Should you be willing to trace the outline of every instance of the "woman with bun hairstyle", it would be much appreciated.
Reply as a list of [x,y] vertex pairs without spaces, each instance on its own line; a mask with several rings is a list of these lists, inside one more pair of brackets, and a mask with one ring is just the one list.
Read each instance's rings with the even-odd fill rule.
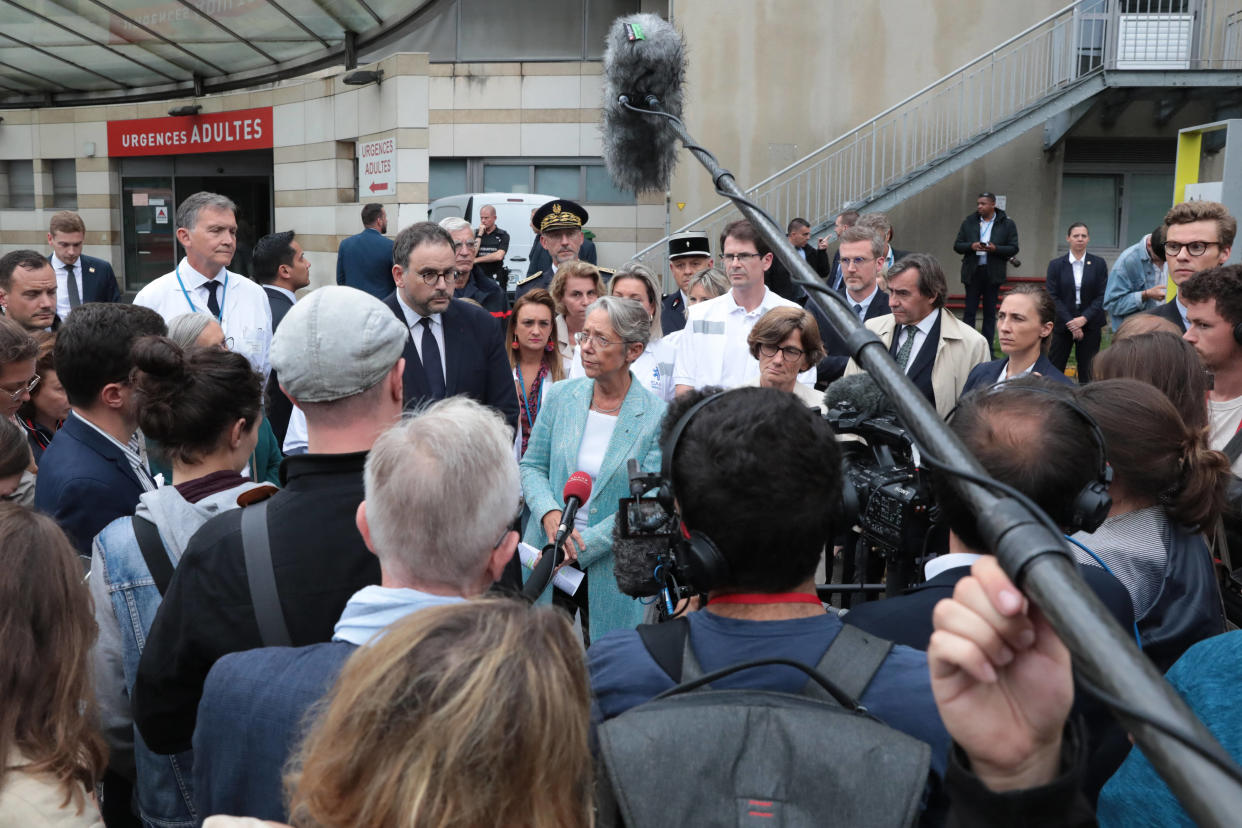
[[[1203,532],[1214,528],[1222,510],[1230,468],[1225,455],[1207,448],[1200,429],[1188,427],[1171,401],[1156,387],[1132,378],[1096,381],[1080,388],[1080,405],[1097,422],[1103,435],[1108,463],[1115,473],[1109,490],[1113,502],[1106,521],[1093,533],[1078,533],[1072,537],[1098,555],[1130,593],[1144,651],[1163,672],[1189,647],[1199,640],[1225,631],[1225,621],[1211,556]],[[1086,553],[1075,547],[1080,565],[1098,565]]]
[[30,826],[59,826],[63,828],[103,828],[93,791],[105,772],[106,750],[99,728],[91,685],[89,652],[96,633],[87,589],[83,584],[78,554],[51,518],[11,503],[0,503],[0,687],[4,688],[0,710],[0,827],[15,828]]
[[[142,432],[158,441],[171,463],[171,483],[142,495],[134,517],[118,518],[95,537],[89,582],[101,636],[93,654],[98,698],[115,771],[132,775],[136,766],[139,814],[145,823],[169,827],[196,824],[191,793],[191,757],[189,752],[165,757],[148,751],[133,725],[129,701],[145,639],[162,598],[167,581],[194,532],[210,518],[237,506],[239,496],[257,486],[240,474],[254,450],[262,414],[262,380],[243,355],[218,348],[195,348],[185,352],[168,338],[148,336],[134,343],[132,383]],[[159,535],[142,544],[152,526]]]

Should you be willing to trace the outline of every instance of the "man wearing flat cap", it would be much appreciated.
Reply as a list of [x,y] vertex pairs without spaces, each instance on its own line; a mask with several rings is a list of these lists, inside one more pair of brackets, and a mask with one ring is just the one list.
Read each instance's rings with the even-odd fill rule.
[[668,244],[670,269],[678,285],[679,290],[663,297],[663,308],[661,316],[661,325],[666,335],[684,328],[689,299],[689,280],[696,273],[713,265],[709,236],[703,231],[689,231],[672,235]]
[[[515,290],[515,299],[528,291],[536,288],[549,289],[556,270],[565,263],[578,259],[585,240],[583,228],[588,219],[588,213],[581,205],[566,199],[557,199],[546,203],[537,209],[532,218],[532,222],[539,235],[539,244],[550,256],[551,266],[533,273],[518,281]],[[606,268],[598,268],[605,279],[610,278],[614,270]]]
[[[281,468],[282,489],[260,488],[244,495],[243,509],[231,509],[209,519],[190,539],[149,633],[132,698],[134,721],[148,746],[156,753],[169,754],[190,750],[203,684],[214,662],[225,654],[279,643],[260,628],[260,619],[279,619],[292,647],[330,641],[336,622],[350,597],[363,587],[380,583],[380,568],[356,529],[356,512],[364,497],[363,470],[374,439],[400,418],[403,406],[402,377],[408,328],[384,303],[359,289],[329,285],[313,292],[290,308],[272,342],[271,359],[284,391],[306,416],[310,453],[286,458]],[[267,554],[251,558],[257,538],[267,539]],[[264,565],[275,594],[257,587]]]

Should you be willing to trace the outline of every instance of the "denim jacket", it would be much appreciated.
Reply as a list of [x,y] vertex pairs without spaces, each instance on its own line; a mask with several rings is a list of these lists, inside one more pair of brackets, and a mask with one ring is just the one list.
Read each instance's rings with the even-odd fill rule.
[[[159,828],[190,828],[201,820],[193,809],[192,751],[166,756],[155,754],[146,747],[132,721],[130,698],[146,637],[162,599],[139,548],[130,517],[122,517],[107,525],[94,539],[90,583],[100,635],[93,652],[96,693],[111,754],[110,766],[124,776],[135,777],[139,812],[144,825]],[[239,494],[258,485],[248,482],[189,503],[170,485],[142,494],[135,514],[154,522],[174,566],[178,562],[192,534],[210,518],[236,506]]]

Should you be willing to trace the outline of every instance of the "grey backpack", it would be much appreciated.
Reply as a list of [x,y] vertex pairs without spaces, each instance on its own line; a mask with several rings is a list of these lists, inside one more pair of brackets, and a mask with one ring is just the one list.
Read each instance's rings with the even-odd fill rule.
[[[680,620],[638,628],[651,655],[679,685],[604,723],[598,729],[600,764],[597,780],[597,825],[642,828],[672,826],[757,826],[791,828],[831,825],[854,826],[909,826],[918,819],[930,767],[930,746],[875,719],[857,702],[893,645],[846,624],[814,669],[784,658],[745,662],[704,676],[690,645],[687,621]],[[805,671],[810,678],[800,694],[740,689],[712,689],[709,683],[736,672],[769,665],[791,666]]]

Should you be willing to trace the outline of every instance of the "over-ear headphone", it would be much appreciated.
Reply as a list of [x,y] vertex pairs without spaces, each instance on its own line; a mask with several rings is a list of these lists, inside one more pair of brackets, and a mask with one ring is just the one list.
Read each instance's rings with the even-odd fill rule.
[[[677,552],[678,562],[690,585],[703,592],[727,582],[730,572],[729,564],[710,537],[705,533],[696,529],[689,529],[682,520],[681,525],[683,540]],[[694,403],[677,421],[661,443],[661,482],[656,491],[656,496],[668,514],[676,514],[672,469],[673,460],[681,436],[694,417],[704,408],[725,396],[730,392],[719,392]]]
[[1046,395],[1067,408],[1086,423],[1097,448],[1097,470],[1095,478],[1087,483],[1074,496],[1068,514],[1052,516],[1071,534],[1078,531],[1095,532],[1107,517],[1112,505],[1109,487],[1113,478],[1113,471],[1107,460],[1106,445],[1102,431],[1093,417],[1074,400],[1049,389],[1032,385],[1005,383],[983,393],[992,393],[1002,390],[1041,394]]
[[1235,340],[1238,344],[1242,344],[1242,321],[1233,326],[1233,335]]

